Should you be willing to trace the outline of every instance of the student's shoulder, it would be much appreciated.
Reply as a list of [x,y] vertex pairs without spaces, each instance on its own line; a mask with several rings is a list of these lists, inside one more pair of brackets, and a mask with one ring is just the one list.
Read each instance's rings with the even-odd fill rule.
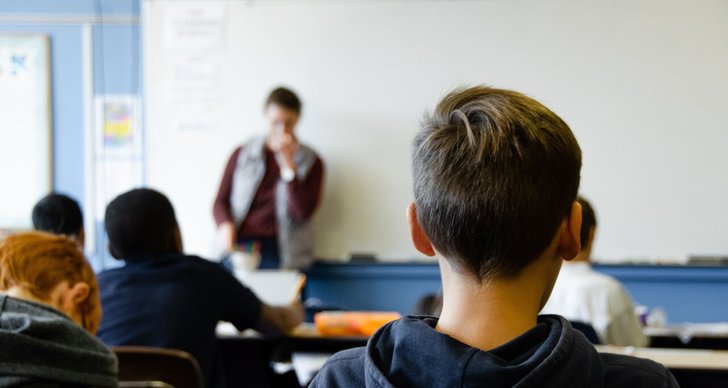
[[345,350],[337,353],[333,356],[329,358],[324,366],[317,374],[309,387],[328,387],[351,386],[364,386],[365,364],[365,357],[366,351],[364,347],[359,347]]
[[96,276],[97,280],[100,281],[107,279],[112,279],[120,276],[124,276],[127,270],[124,266],[108,269],[103,270],[97,273]]
[[605,386],[617,387],[634,386],[665,387],[679,387],[674,377],[665,366],[651,360],[617,354],[605,353],[600,353],[601,358],[605,369]]
[[355,367],[360,364],[362,365],[365,358],[366,347],[357,347],[355,348],[347,349],[339,352],[327,360],[327,365],[337,365],[334,367],[349,366]]
[[188,266],[193,268],[197,271],[208,273],[208,274],[226,277],[234,277],[231,273],[224,269],[220,263],[205,259],[201,257],[192,255],[188,255],[183,258],[186,262]]

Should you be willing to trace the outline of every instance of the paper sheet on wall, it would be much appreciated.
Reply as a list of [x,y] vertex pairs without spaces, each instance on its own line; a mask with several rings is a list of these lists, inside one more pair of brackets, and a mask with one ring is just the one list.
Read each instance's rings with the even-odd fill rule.
[[166,103],[175,114],[168,118],[175,132],[208,132],[218,128],[219,107],[221,100],[221,78],[218,63],[220,50],[224,47],[226,35],[226,14],[224,5],[184,3],[179,7],[168,9],[163,18],[163,48],[174,63],[172,71],[165,73],[161,79]]
[[166,50],[178,50],[195,49],[200,50],[218,48],[223,45],[225,38],[225,6],[219,4],[215,5],[194,3],[182,3],[177,7],[166,10],[163,20],[163,42]]

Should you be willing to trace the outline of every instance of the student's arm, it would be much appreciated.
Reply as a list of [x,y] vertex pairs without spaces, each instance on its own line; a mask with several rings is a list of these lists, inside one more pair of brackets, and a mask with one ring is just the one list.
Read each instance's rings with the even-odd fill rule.
[[258,326],[259,331],[268,334],[277,334],[289,332],[303,321],[304,315],[303,305],[298,301],[286,306],[271,306],[266,304],[262,304],[261,317],[261,321]]
[[306,220],[310,218],[319,203],[323,184],[324,168],[322,160],[316,156],[316,160],[304,180],[299,180],[297,177],[287,184],[289,202],[288,204],[290,212],[296,220]]
[[614,318],[607,328],[607,335],[609,344],[620,346],[628,346],[643,347],[647,346],[649,341],[643,332],[643,329],[639,322],[634,315],[626,312],[622,315]]
[[242,284],[232,275],[219,267],[217,272],[222,302],[223,313],[220,319],[231,323],[240,331],[252,328],[267,334],[279,334],[288,332],[302,322],[304,316],[303,307],[299,300],[285,306],[271,306],[264,303],[249,289]]
[[616,291],[616,295],[613,296],[615,301],[612,305],[613,310],[610,321],[606,330],[606,339],[609,345],[626,346],[644,347],[648,345],[648,339],[644,334],[642,326],[634,311],[634,307],[631,299],[624,289],[620,286]]
[[223,233],[225,243],[230,245],[230,247],[234,246],[236,239],[236,229],[232,217],[230,202],[230,198],[232,187],[232,182],[237,162],[238,157],[241,151],[242,147],[238,147],[233,153],[229,159],[224,172],[213,206],[213,215],[216,223]]

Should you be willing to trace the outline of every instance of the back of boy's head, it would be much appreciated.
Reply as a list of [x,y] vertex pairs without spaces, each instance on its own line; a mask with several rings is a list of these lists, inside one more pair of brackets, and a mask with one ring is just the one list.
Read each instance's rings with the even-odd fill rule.
[[92,269],[73,241],[63,236],[59,236],[41,232],[27,232],[10,236],[0,241],[0,291],[6,291],[14,287],[19,287],[33,295],[37,299],[45,301],[50,300],[52,291],[61,283],[65,281],[70,287],[79,282],[85,282],[89,287],[89,294],[86,300],[79,306],[83,315],[84,326],[90,333],[96,333],[101,317],[101,307],[96,279]]
[[592,229],[596,228],[597,222],[596,216],[594,211],[591,205],[588,200],[583,197],[579,196],[577,200],[581,206],[582,210],[582,222],[580,232],[580,240],[582,248],[587,247],[590,242],[590,234]]
[[105,218],[105,225],[112,255],[118,259],[132,260],[141,256],[153,256],[176,251],[176,243],[177,223],[173,207],[169,200],[162,193],[149,189],[135,189],[120,195],[110,202],[106,209]]
[[573,134],[565,122],[540,103],[520,93],[480,86],[456,90],[445,96],[432,113],[425,116],[413,145],[414,194],[418,221],[437,251],[457,268],[479,279],[515,276],[543,253],[553,239],[561,223],[569,213],[578,191],[581,165],[581,150]]
[[39,201],[34,207],[32,211],[32,220],[34,229],[55,234],[61,234],[69,236],[75,236],[79,234],[83,227],[83,217],[80,207],[76,201],[65,195],[53,193],[46,196]]

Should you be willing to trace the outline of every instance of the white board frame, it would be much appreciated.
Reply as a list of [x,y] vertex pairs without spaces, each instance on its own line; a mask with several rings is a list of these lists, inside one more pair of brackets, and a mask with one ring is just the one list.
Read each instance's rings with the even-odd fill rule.
[[316,258],[346,258],[356,253],[374,254],[383,260],[422,259],[410,243],[404,210],[413,195],[409,152],[419,119],[446,91],[459,84],[481,83],[523,91],[551,108],[569,124],[583,148],[582,194],[594,204],[599,222],[593,257],[604,262],[649,262],[680,263],[692,255],[722,256],[728,253],[728,205],[728,180],[723,179],[728,161],[728,131],[724,117],[728,61],[728,2],[717,0],[580,1],[576,0],[402,1],[187,1],[145,0],[144,4],[145,46],[146,177],[149,184],[167,194],[175,205],[187,251],[210,257],[215,228],[210,209],[226,162],[234,147],[265,129],[260,107],[271,88],[282,83],[300,93],[304,106],[297,134],[320,154],[327,168],[323,201],[313,220]]
[[[15,197],[21,196],[24,200],[19,203],[8,199],[8,191],[3,196],[6,206],[0,205],[0,229],[11,230],[19,230],[31,228],[31,211],[33,203],[51,191],[53,183],[52,163],[53,157],[51,77],[51,64],[50,41],[49,36],[45,34],[14,34],[0,34],[0,62],[4,52],[10,48],[22,50],[31,54],[37,60],[37,65],[32,68],[28,85],[34,87],[35,110],[35,122],[30,129],[33,138],[31,143],[40,149],[22,149],[31,157],[24,161],[30,161],[32,165],[28,166],[3,160],[0,154],[0,161],[4,166],[0,167],[0,181],[9,182],[8,189],[13,189]],[[18,184],[12,176],[18,172],[36,177],[33,185]],[[0,141],[13,138],[18,134],[8,135],[9,129],[3,127],[4,136],[0,133]],[[10,125],[3,121],[3,110],[0,106],[0,126]],[[10,89],[0,88],[0,93],[13,93]],[[8,209],[13,209],[13,213],[9,213]]]

